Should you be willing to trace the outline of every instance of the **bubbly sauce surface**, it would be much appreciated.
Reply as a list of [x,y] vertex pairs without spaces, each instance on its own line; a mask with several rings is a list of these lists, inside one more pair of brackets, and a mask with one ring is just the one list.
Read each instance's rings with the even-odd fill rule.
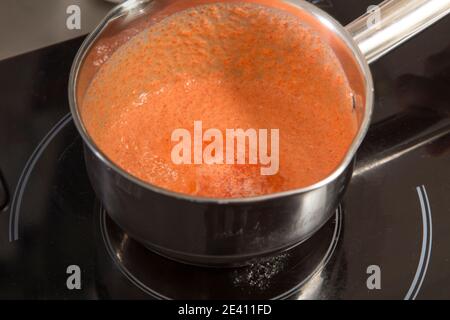
[[[316,34],[295,17],[283,12],[256,4],[217,3],[200,6],[177,13],[144,30],[120,47],[100,69],[87,90],[81,109],[82,119],[91,137],[102,151],[121,168],[142,180],[165,189],[192,195],[225,198],[248,197],[285,191],[308,186],[321,180],[333,172],[342,161],[354,138],[357,130],[356,116],[352,109],[351,90],[335,55]],[[175,143],[170,138],[176,128],[185,128],[193,132],[193,122],[201,120],[204,129],[216,128],[222,131],[233,128],[279,129],[279,172],[274,175],[261,175],[259,164],[174,164],[170,156]]]

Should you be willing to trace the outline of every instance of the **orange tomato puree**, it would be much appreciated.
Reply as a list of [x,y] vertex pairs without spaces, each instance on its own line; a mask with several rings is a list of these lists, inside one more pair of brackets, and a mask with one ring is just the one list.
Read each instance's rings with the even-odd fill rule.
[[[352,93],[338,60],[326,43],[298,18],[284,12],[253,3],[214,3],[200,6],[176,13],[145,29],[120,47],[99,70],[86,92],[81,109],[82,118],[89,134],[101,150],[117,165],[139,179],[162,188],[185,194],[208,197],[231,198],[257,196],[309,186],[325,178],[336,169],[349,149],[357,130],[356,116],[352,108]],[[224,132],[229,128],[279,129],[279,170],[277,174],[266,176],[260,174],[260,165],[248,164],[174,164],[170,157],[174,143],[171,139],[172,131],[180,127],[192,130],[194,121],[201,120],[204,128],[216,128]]]

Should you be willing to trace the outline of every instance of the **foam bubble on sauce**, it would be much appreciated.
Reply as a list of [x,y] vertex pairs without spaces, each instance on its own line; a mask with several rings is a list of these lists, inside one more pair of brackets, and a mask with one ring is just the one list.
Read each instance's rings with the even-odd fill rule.
[[[326,177],[340,164],[357,131],[356,117],[352,110],[351,90],[335,55],[319,37],[294,16],[256,4],[217,3],[204,5],[175,14],[144,30],[123,45],[104,63],[88,88],[81,110],[83,120],[90,135],[105,154],[114,162],[134,176],[163,188],[182,193],[213,197],[245,197],[289,190],[310,185]],[[262,176],[257,165],[175,165],[171,159],[171,133],[178,128],[185,128],[191,131],[195,120],[201,120],[205,129],[216,128],[224,132],[228,128],[280,129],[280,170],[275,176]]]

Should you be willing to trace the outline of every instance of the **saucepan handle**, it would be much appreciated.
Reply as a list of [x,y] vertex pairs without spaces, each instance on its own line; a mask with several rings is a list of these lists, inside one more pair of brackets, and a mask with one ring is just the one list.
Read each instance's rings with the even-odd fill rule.
[[351,34],[369,63],[373,62],[412,37],[422,31],[450,13],[450,0],[387,0],[376,6],[371,6],[366,13],[345,27]]

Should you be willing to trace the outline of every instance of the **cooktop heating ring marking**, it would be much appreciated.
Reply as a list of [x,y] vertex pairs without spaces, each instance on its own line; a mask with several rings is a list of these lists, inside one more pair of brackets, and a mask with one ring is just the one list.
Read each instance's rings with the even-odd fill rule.
[[337,209],[335,214],[336,224],[334,232],[331,243],[323,259],[312,273],[300,283],[296,286],[287,292],[273,299],[276,300],[287,299],[297,292],[302,288],[304,284],[317,274],[323,270],[323,269],[328,263],[331,259],[335,250],[337,247],[341,232],[342,228],[342,221],[343,217],[342,210],[342,205],[339,205]]
[[111,243],[110,238],[106,229],[106,212],[102,208],[100,216],[100,226],[102,238],[105,244],[106,248],[108,254],[114,262],[122,274],[133,284],[142,291],[147,294],[151,295],[156,298],[160,300],[173,300],[159,293],[150,288],[144,284],[138,279],[125,267],[117,260],[117,256],[115,255],[113,247]]
[[[106,250],[108,254],[122,274],[132,283],[143,292],[161,300],[173,300],[153,290],[143,283],[137,278],[118,260],[113,248],[110,238],[106,229],[106,212],[102,208],[100,216],[100,226],[102,238],[105,244]],[[286,292],[275,297],[269,300],[280,300],[289,298],[293,294],[297,292],[305,283],[324,268],[330,260],[337,246],[338,240],[339,240],[342,227],[342,207],[339,205],[334,215],[336,222],[331,242],[322,260],[313,271],[313,272],[304,279],[302,281]]]
[[432,245],[432,224],[431,209],[428,196],[424,185],[416,187],[416,189],[419,199],[421,208],[423,225],[423,234],[421,254],[417,270],[411,286],[408,291],[404,299],[407,300],[415,300],[420,290],[426,275],[428,268],[429,262],[431,257]]
[[71,114],[68,113],[54,125],[39,143],[27,161],[21,174],[13,195],[10,213],[9,226],[9,242],[17,241],[19,238],[19,221],[22,198],[30,175],[39,158],[50,143],[61,130],[63,128],[72,120]]

